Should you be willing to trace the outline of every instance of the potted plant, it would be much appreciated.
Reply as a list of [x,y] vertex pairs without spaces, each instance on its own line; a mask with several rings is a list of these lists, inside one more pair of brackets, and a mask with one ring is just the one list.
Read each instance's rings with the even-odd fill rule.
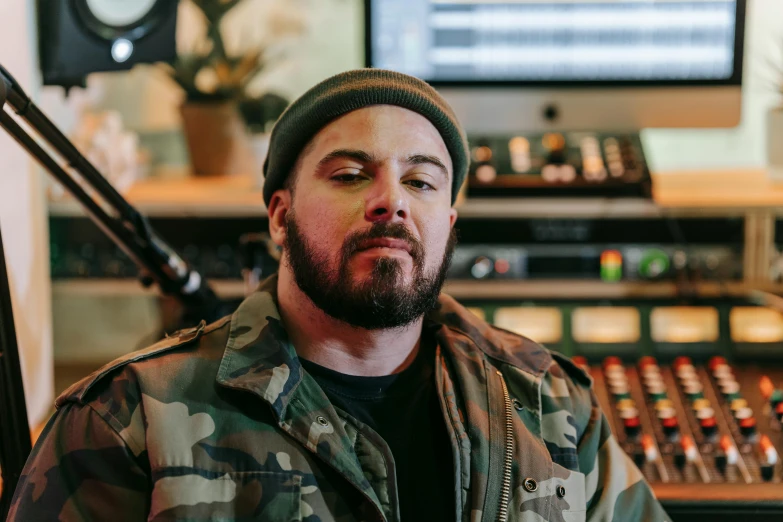
[[263,70],[268,67],[279,57],[280,42],[293,35],[300,35],[306,27],[301,16],[291,4],[267,12],[252,22],[267,25],[263,40],[235,53],[228,52],[224,40],[225,16],[244,0],[189,0],[197,9],[205,25],[204,37],[190,50],[178,53],[176,60],[166,66],[169,75],[184,91],[185,99],[181,107],[184,133],[188,147],[193,175],[201,176],[252,174],[260,169],[248,133],[248,125],[265,127],[270,123],[263,118],[275,120],[288,103],[279,96],[268,94],[258,97],[248,95],[248,85]]

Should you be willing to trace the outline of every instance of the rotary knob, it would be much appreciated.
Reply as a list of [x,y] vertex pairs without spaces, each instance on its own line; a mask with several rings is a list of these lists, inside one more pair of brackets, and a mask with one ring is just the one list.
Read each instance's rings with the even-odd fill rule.
[[659,249],[648,249],[643,253],[639,262],[638,271],[640,278],[649,280],[656,279],[664,275],[668,272],[670,265],[670,259],[667,253]]
[[475,279],[487,279],[494,273],[495,267],[495,262],[492,258],[485,256],[478,256],[473,262],[470,271],[471,276]]

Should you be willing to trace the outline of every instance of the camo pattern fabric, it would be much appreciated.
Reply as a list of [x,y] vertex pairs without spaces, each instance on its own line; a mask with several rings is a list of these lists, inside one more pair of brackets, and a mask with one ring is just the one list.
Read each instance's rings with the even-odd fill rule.
[[[283,327],[276,303],[276,279],[273,275],[231,315],[211,325],[202,324],[111,363],[71,387],[56,400],[57,409],[34,447],[14,496],[8,520],[22,522],[56,520],[71,521],[255,520],[274,521],[396,521],[400,520],[393,462],[388,446],[372,429],[335,410],[313,378],[304,371]],[[442,473],[454,474],[457,521],[498,521],[505,503],[509,521],[543,522],[608,521],[663,521],[668,519],[642,476],[614,439],[591,389],[591,378],[568,360],[520,336],[489,326],[444,294],[438,309],[427,316],[425,328],[432,328],[438,341],[435,377],[446,424],[451,438],[454,467]]]

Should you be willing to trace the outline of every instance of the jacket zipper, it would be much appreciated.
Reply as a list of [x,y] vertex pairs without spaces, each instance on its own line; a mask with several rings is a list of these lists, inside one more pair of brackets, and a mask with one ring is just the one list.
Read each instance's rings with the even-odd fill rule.
[[514,448],[513,431],[513,415],[511,406],[511,402],[507,387],[502,374],[498,369],[497,373],[501,381],[503,392],[505,419],[505,442],[504,459],[503,478],[500,503],[500,507],[498,515],[498,522],[506,522],[508,518],[510,496],[513,453]]

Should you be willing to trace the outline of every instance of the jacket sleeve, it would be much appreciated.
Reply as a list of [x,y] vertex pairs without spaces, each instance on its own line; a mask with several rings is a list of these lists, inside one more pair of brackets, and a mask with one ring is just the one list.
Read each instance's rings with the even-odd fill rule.
[[68,403],[53,415],[36,443],[24,469],[12,501],[8,521],[18,522],[35,520],[88,521],[110,520],[115,521],[145,521],[149,510],[150,478],[122,439],[107,421],[88,405]]
[[592,389],[590,393],[591,404],[589,421],[577,447],[580,469],[585,475],[587,507],[587,520],[591,522],[657,522],[670,520],[637,467],[623,450],[610,430],[609,424]]

